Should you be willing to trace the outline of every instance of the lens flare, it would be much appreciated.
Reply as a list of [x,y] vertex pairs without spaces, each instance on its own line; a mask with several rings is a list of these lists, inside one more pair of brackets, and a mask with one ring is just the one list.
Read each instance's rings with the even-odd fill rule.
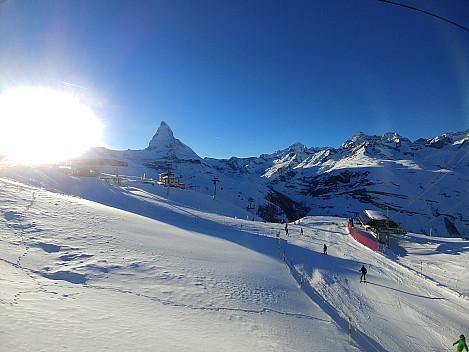
[[89,147],[103,145],[101,138],[102,124],[89,107],[83,104],[76,98],[61,92],[43,88],[20,87],[0,94],[0,157],[2,156],[10,162],[39,164],[63,161],[81,154]]

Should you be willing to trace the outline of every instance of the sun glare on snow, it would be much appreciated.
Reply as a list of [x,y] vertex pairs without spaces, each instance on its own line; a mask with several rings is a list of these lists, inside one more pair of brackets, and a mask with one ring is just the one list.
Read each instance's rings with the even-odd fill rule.
[[75,98],[64,93],[43,88],[29,88],[25,87],[12,90],[0,94],[0,157],[6,157],[8,161],[23,163],[47,163],[65,160],[78,155],[89,147],[102,145],[101,138],[102,124],[90,109]]

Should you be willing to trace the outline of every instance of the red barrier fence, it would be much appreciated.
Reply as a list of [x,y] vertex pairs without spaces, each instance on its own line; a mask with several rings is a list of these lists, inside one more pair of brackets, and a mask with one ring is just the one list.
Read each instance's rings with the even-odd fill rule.
[[352,227],[350,223],[349,222],[348,227],[349,233],[359,242],[362,244],[375,251],[379,251],[379,245],[377,240],[371,235],[366,233],[366,234],[359,230]]

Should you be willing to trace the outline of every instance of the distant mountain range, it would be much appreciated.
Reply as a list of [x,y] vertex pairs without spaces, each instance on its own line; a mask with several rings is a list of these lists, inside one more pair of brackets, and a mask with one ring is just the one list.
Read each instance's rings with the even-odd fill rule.
[[210,195],[214,190],[214,177],[218,177],[217,196],[242,208],[254,216],[260,216],[267,220],[295,220],[307,215],[330,215],[350,217],[366,209],[381,210],[407,230],[437,236],[454,236],[469,237],[469,129],[463,132],[446,133],[431,139],[420,139],[413,142],[395,133],[387,133],[382,136],[368,136],[360,132],[344,142],[340,148],[309,148],[299,142],[285,149],[256,157],[223,159],[201,158],[189,147],[174,137],[172,130],[163,121],[146,149],[121,151],[98,148],[89,151],[86,157],[112,158],[126,161],[129,166],[125,173],[155,178],[170,165],[174,174],[181,177],[187,188]]

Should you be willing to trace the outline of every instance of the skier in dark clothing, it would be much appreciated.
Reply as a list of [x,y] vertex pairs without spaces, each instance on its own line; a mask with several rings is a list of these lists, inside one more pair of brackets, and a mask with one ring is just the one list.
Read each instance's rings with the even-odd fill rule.
[[327,248],[326,244],[324,244],[323,251],[324,254],[327,255]]
[[468,347],[465,341],[465,337],[462,333],[460,336],[460,339],[454,343],[453,342],[453,346],[456,345],[457,345],[457,347],[456,352],[462,352],[464,348],[468,351]]
[[366,278],[367,270],[363,264],[360,270],[359,270],[361,273],[360,282],[366,282]]

